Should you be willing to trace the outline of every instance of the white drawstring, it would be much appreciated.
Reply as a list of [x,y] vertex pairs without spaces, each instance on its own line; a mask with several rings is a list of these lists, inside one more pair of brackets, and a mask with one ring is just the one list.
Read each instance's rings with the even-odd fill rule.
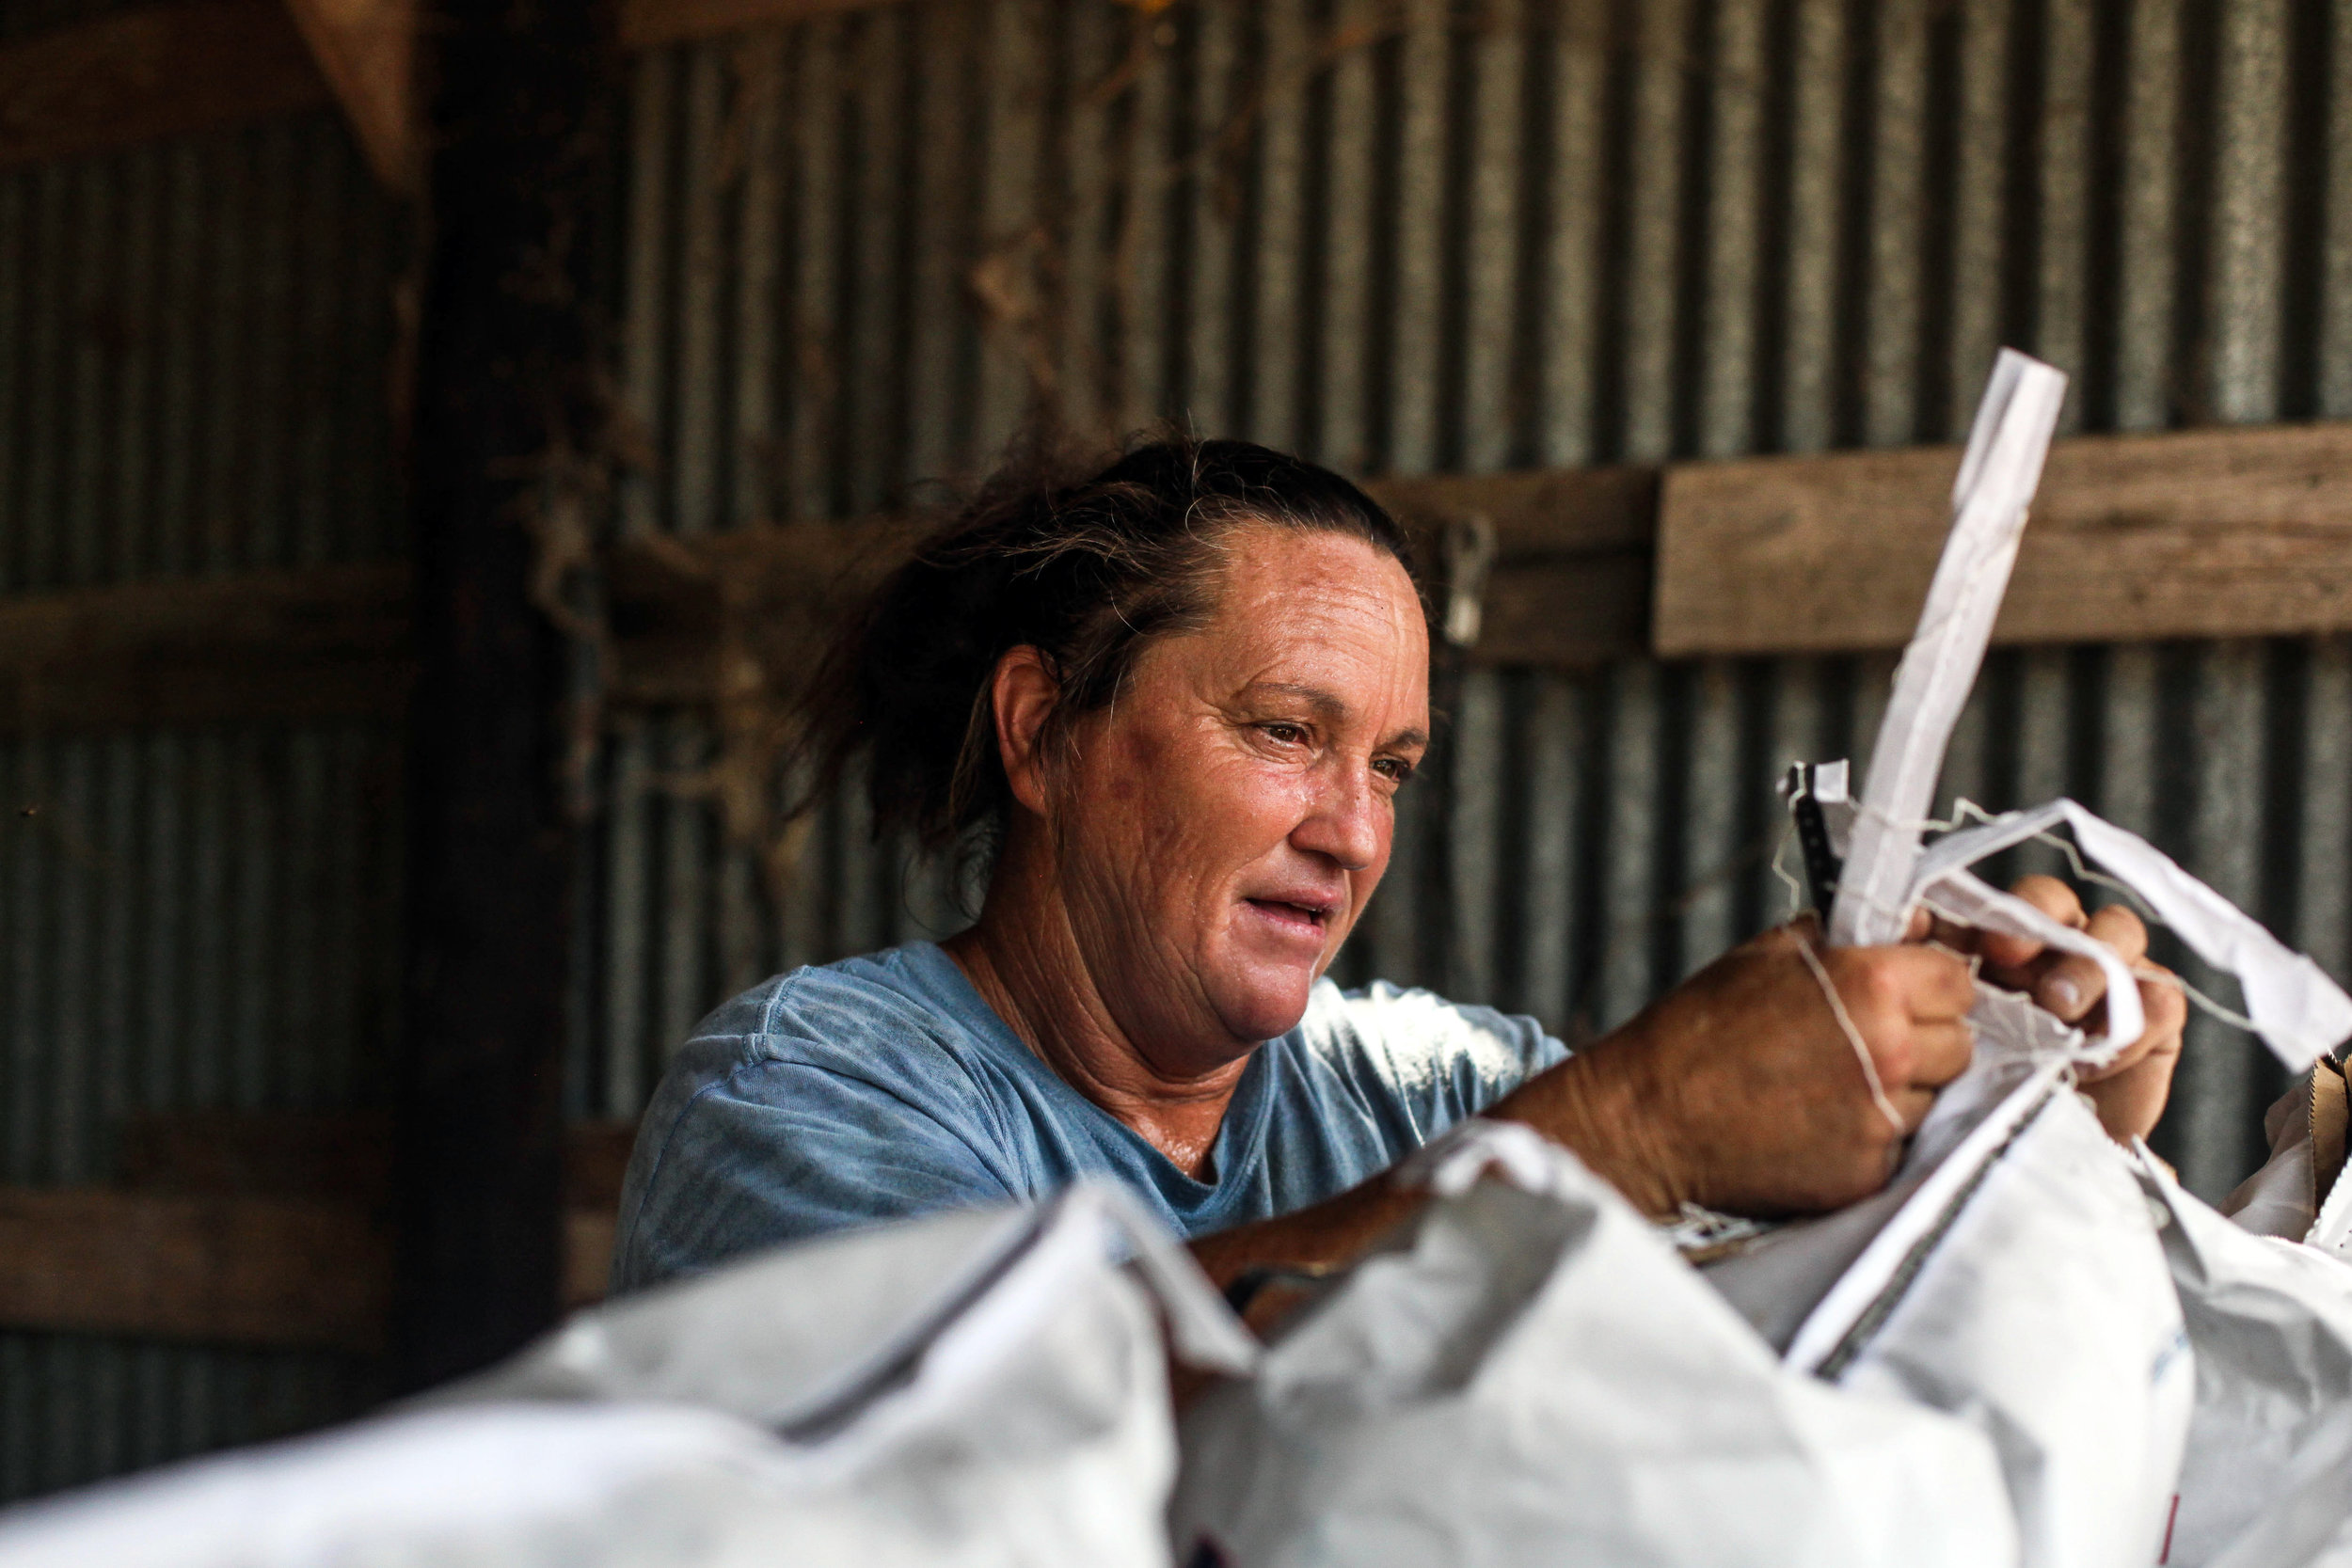
[[1906,1132],[1902,1117],[1886,1094],[1867,1046],[1851,1017],[1829,974],[1807,940],[1799,937],[1798,953],[1819,985],[1823,995],[1852,1049],[1866,1079],[1874,1103],[1899,1135]]

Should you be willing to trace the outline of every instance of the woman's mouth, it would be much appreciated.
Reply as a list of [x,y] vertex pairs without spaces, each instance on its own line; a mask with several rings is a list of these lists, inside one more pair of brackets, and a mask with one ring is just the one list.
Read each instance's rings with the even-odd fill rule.
[[1248,898],[1243,901],[1280,931],[1313,941],[1319,947],[1331,912],[1325,908],[1275,899]]

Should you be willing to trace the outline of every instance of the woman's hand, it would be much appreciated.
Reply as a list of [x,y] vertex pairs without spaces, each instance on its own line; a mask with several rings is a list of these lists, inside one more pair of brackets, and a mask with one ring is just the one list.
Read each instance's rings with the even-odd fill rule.
[[[1940,1087],[1966,1069],[1973,1041],[1965,1017],[1975,999],[1967,964],[1953,954],[1923,945],[1822,949],[1815,922],[1807,917],[1743,943],[1693,975],[1627,1025],[1507,1097],[1490,1114],[1528,1123],[1566,1145],[1647,1212],[1670,1216],[1685,1199],[1733,1212],[1770,1214],[1834,1210],[1881,1188]],[[1836,991],[1843,1021],[1801,949],[1806,946]],[[1891,1121],[1872,1089],[1872,1073],[1895,1117]]]
[[[2108,945],[2137,975],[2146,1023],[2145,1031],[2106,1068],[2084,1070],[2077,1080],[2111,1136],[2122,1142],[2148,1135],[2162,1114],[2181,1049],[2186,1015],[2186,997],[2171,973],[2146,961],[2147,931],[2138,915],[2123,905],[2109,905],[2087,915],[2074,890],[2054,877],[2029,876],[2019,880],[2010,891],[2056,921],[2085,932]],[[2026,994],[2042,1008],[2093,1034],[2105,1025],[2106,980],[2098,965],[2083,956],[2056,952],[2032,940],[1938,924],[1932,935],[1937,942],[1981,958],[1980,976],[1989,983]]]

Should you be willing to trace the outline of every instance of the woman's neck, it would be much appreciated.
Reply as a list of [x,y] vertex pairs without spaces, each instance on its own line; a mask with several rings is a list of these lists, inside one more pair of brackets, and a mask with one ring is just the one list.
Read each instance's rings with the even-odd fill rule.
[[942,944],[983,999],[1049,1069],[1095,1104],[1137,1133],[1185,1174],[1208,1180],[1215,1138],[1248,1058],[1245,1054],[1195,1077],[1177,1077],[1155,1069],[1146,1052],[1121,1029],[1086,963],[1082,949],[1046,858],[1009,845],[993,877],[980,917],[973,927]]

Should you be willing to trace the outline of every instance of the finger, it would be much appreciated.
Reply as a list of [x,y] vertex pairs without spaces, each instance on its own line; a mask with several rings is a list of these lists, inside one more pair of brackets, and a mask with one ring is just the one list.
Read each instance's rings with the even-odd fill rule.
[[[2087,923],[2079,900],[2071,888],[2056,878],[2036,874],[2018,879],[2010,893],[2059,924],[2081,929]],[[2000,969],[2017,969],[2030,962],[2043,952],[2043,943],[2034,939],[1995,932],[1985,932],[1979,947],[1988,965]]]
[[2151,1021],[2135,1059],[2077,1080],[2110,1136],[2123,1142],[2150,1135],[2164,1112],[2174,1070],[2180,1058],[2187,1006],[2185,997],[2176,985],[2161,978],[2141,981],[2142,1001]]
[[[1949,1021],[1963,1017],[1974,1005],[1974,989],[1968,963],[1952,953],[1930,945],[1840,950],[1836,955],[1844,970],[1860,972],[1854,976],[1864,996],[1863,1008],[1872,1019],[1892,1022]],[[1846,990],[1846,974],[1840,974],[1841,990]]]
[[2144,1058],[2126,1072],[2080,1085],[2107,1133],[2121,1143],[2152,1134],[2167,1105],[2178,1049]]
[[2086,1085],[2125,1076],[2152,1057],[2179,1054],[2188,1009],[2185,995],[2168,971],[2143,965],[2153,974],[2138,982],[2138,990],[2146,1023],[2142,1035],[2106,1067],[2082,1070],[2077,1083]]
[[2037,1005],[2070,1024],[2081,1023],[2105,996],[2107,985],[2106,973],[2094,959],[2083,955],[2068,954],[2056,957],[2039,971],[2026,989]]
[[1939,915],[1934,918],[1929,941],[1933,943],[1962,954],[1977,954],[1985,934],[1978,928],[1962,925]]
[[1942,1088],[1964,1073],[1973,1056],[1975,1031],[1964,1018],[1947,1022],[1915,1023],[1910,1031],[1904,1059],[1895,1063],[1881,1061],[1882,1073],[1894,1085],[1930,1090]]
[[2112,949],[2128,966],[2138,962],[2147,953],[2148,930],[2137,912],[2123,904],[2109,904],[2091,914],[2084,927],[2088,934]]
[[[2143,1030],[2138,1038],[2126,1044],[2114,1060],[2099,1068],[2077,1068],[2077,1083],[2086,1085],[2128,1071],[2152,1053],[2162,1042],[2159,1033],[2153,1026]],[[2141,990],[2144,1008],[2148,1004],[2150,994],[2144,985]],[[2099,1011],[2103,1017],[2105,1010],[2103,1006]],[[2092,1024],[2101,1021],[2094,1019]]]
[[[2082,1023],[2105,996],[2107,983],[2105,972],[2092,958],[2079,955],[2054,956],[2026,986],[2039,1006],[2069,1023]],[[2122,905],[2108,905],[2090,917],[2084,927],[2086,933],[2111,948],[2127,966],[2144,956],[2147,941],[2146,927],[2136,913]]]
[[1918,942],[1926,940],[1932,934],[1936,922],[1929,911],[1923,907],[1915,907],[1909,917],[1903,941],[1907,942]]

